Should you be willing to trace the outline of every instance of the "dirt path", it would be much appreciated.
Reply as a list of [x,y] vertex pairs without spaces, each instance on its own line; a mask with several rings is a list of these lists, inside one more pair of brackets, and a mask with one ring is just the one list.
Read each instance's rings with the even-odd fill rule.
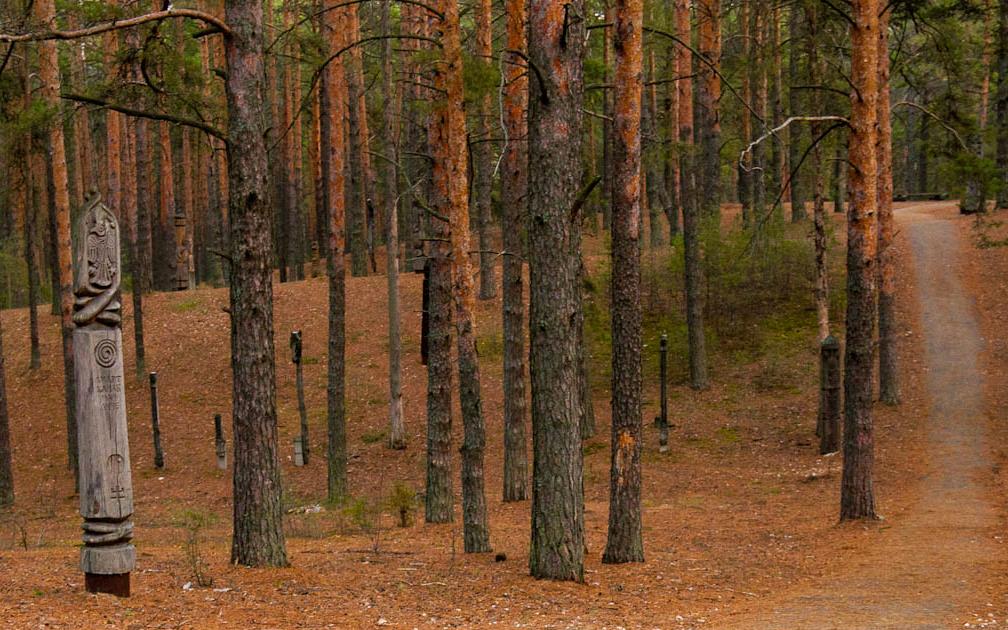
[[994,502],[983,480],[994,465],[984,408],[983,375],[977,364],[984,344],[971,297],[965,293],[959,275],[962,244],[955,224],[937,215],[943,204],[923,204],[896,211],[901,230],[905,230],[913,254],[927,369],[926,383],[932,407],[926,421],[927,474],[919,481],[918,499],[906,514],[867,530],[860,555],[850,549],[838,552],[848,557],[818,585],[786,593],[754,619],[733,621],[733,626],[752,628],[932,628],[960,627],[977,600],[976,586],[997,578],[992,573],[1002,551],[995,539],[998,518]]

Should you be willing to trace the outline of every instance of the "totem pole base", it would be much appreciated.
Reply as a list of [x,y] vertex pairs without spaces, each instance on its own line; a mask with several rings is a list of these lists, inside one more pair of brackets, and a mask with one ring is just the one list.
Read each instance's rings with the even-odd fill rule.
[[108,575],[85,573],[85,587],[87,592],[94,593],[108,594],[125,598],[130,597],[130,582],[131,574],[129,573]]

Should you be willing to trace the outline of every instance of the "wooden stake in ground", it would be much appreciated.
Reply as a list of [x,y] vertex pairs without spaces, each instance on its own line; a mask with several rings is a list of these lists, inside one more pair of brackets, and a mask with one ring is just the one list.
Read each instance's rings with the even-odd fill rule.
[[660,434],[660,452],[664,453],[668,451],[669,425],[668,418],[667,363],[668,351],[668,338],[666,334],[662,334],[660,342],[660,414],[658,419]]
[[77,384],[77,421],[80,452],[80,513],[84,519],[81,567],[85,575],[85,586],[88,591],[130,596],[130,575],[135,563],[135,549],[131,543],[133,503],[124,387],[120,304],[118,300],[121,277],[120,239],[118,221],[95,194],[89,200],[80,222],[80,238],[77,256],[73,336],[75,375]]
[[221,414],[215,414],[214,418],[215,436],[215,451],[218,470],[227,470],[227,454],[226,441],[223,433],[222,418]]
[[821,387],[817,428],[817,434],[820,438],[820,454],[824,455],[838,451],[840,437],[839,433],[840,419],[842,411],[841,404],[841,384],[840,345],[838,340],[831,335],[825,338],[821,343],[820,355],[821,359],[820,376]]
[[871,413],[873,388],[874,333],[876,317],[876,274],[875,270],[877,247],[876,212],[878,204],[876,138],[877,132],[879,0],[853,0],[850,30],[852,55],[851,78],[852,87],[849,150],[850,207],[848,213],[847,294],[844,400],[845,408],[843,472],[841,490],[841,520],[876,518],[873,485],[874,450],[874,433]]
[[302,360],[302,334],[300,330],[291,332],[290,343],[292,361],[295,366],[296,374],[296,385],[300,423],[300,439],[302,459],[305,466],[309,463],[309,431],[304,390]]
[[154,467],[160,469],[164,467],[164,456],[161,445],[161,438],[159,418],[158,381],[157,372],[151,372],[149,376],[150,386],[151,411],[152,429],[154,453]]
[[641,525],[641,500],[640,463],[642,432],[641,409],[641,324],[640,279],[641,187],[640,175],[641,151],[642,44],[643,0],[616,0],[614,29],[615,68],[614,85],[615,112],[614,125],[614,143],[615,173],[613,189],[612,230],[612,411],[610,502],[607,545],[603,556],[604,563],[642,562],[644,558]]

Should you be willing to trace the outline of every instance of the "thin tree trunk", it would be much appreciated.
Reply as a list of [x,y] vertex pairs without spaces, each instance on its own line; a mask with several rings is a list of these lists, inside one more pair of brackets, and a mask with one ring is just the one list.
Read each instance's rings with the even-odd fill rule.
[[[790,8],[789,29],[790,44],[789,53],[789,107],[791,116],[802,115],[804,106],[801,91],[795,88],[804,83],[801,67],[801,49],[798,43],[803,34],[802,9],[796,4]],[[803,179],[797,172],[789,183],[792,222],[800,222],[806,219]],[[793,171],[801,159],[803,137],[801,125],[790,125],[787,131],[788,143],[788,170]]]
[[1008,208],[1008,0],[998,0],[998,36],[997,57],[998,79],[996,95],[996,123],[997,127],[996,154],[996,164],[1000,186],[997,194],[996,205],[999,209]]
[[[77,430],[75,412],[75,389],[72,337],[74,327],[72,319],[73,301],[72,288],[73,280],[71,260],[70,204],[67,183],[66,158],[63,129],[59,118],[48,129],[48,136],[51,167],[48,171],[50,188],[53,192],[51,201],[54,217],[55,264],[58,271],[64,374],[64,391],[66,412],[68,466],[74,474],[76,487],[79,473],[78,466]],[[54,110],[60,107],[59,97],[61,86],[57,48],[54,41],[39,42],[39,75],[42,83],[41,96],[46,105]],[[48,24],[55,20],[54,0],[36,0],[34,7],[36,17],[41,23]]]
[[[490,141],[491,116],[493,111],[491,94],[487,92],[480,100],[477,115],[478,125],[475,136],[477,141],[473,148],[476,208],[478,225],[480,257],[480,280],[479,299],[488,300],[496,297],[495,261],[497,257],[492,251],[491,234],[491,198],[493,182],[493,166],[492,145]],[[476,16],[476,54],[479,62],[488,76],[492,71],[492,19],[491,0],[478,0]]]
[[529,168],[530,366],[532,396],[533,464],[530,570],[533,577],[584,581],[584,534],[583,456],[581,451],[576,328],[578,316],[579,266],[570,246],[580,225],[570,220],[580,182],[580,148],[583,90],[584,20],[568,20],[567,15],[585,16],[583,0],[573,0],[565,5],[548,0],[530,0],[529,32],[537,35],[528,41],[530,65],[552,69],[539,80],[530,80],[529,108]]
[[[696,389],[703,389],[708,386],[707,357],[703,317],[702,274],[699,235],[699,192],[696,185],[701,171],[692,149],[694,138],[693,122],[694,118],[693,93],[690,81],[680,81],[680,140],[687,147],[682,168],[683,186],[683,228],[685,267],[686,307],[691,386]],[[684,36],[690,32],[690,0],[676,0],[676,16],[679,33]],[[692,61],[689,51],[680,49],[679,70],[680,76],[692,75]]]
[[[35,176],[41,169],[32,168],[31,162],[44,162],[37,157],[24,167],[25,178],[24,189],[24,210],[25,214],[24,225],[25,256],[27,271],[29,310],[30,346],[30,370],[38,370],[41,366],[38,315],[39,287],[37,244],[38,233],[37,226],[38,213],[42,210],[41,189],[45,184]],[[32,153],[30,145],[26,143],[25,157],[30,157]]]
[[385,187],[384,196],[386,224],[386,268],[388,292],[389,343],[389,386],[390,390],[389,409],[389,448],[404,449],[406,444],[401,383],[401,345],[398,278],[399,272],[398,209],[398,130],[393,82],[391,0],[385,0],[382,5],[382,32],[385,37],[382,50],[383,82],[383,123],[385,138],[384,144],[387,159],[384,163],[385,177]]
[[[366,221],[366,213],[367,185],[363,153],[367,151],[367,138],[363,131],[362,126],[360,101],[363,97],[363,72],[358,55],[360,49],[355,47],[349,54],[349,59],[345,72],[347,88],[347,149],[350,184],[347,191],[347,206],[348,232],[347,239],[351,256],[351,272],[353,276],[366,276],[368,272]],[[346,28],[350,38],[348,44],[359,37],[357,14],[358,8],[354,3],[346,8]]]
[[[770,51],[768,106],[768,117],[771,121],[771,125],[774,129],[781,124],[784,118],[782,96],[783,84],[782,69],[780,4],[774,3],[770,9],[769,39]],[[781,190],[782,183],[785,177],[785,156],[784,149],[778,139],[774,138],[770,146],[771,157],[770,162],[771,166],[770,187],[772,199],[776,199]]]
[[896,405],[900,399],[897,346],[896,299],[896,274],[894,256],[892,248],[895,234],[893,211],[892,132],[891,122],[888,38],[889,10],[880,15],[878,38],[878,91],[877,136],[878,176],[878,314],[880,399],[887,404]]
[[[754,151],[748,151],[738,166],[738,195],[742,215],[743,225],[748,227],[752,224],[753,202],[753,161]],[[743,57],[748,60],[750,64],[754,64],[753,58],[756,51],[753,42],[751,30],[752,14],[754,9],[752,0],[742,0],[740,26],[743,42]],[[752,127],[754,118],[747,110],[740,113],[741,132],[743,144],[747,146],[753,141],[753,132]],[[741,98],[746,103],[752,103],[752,84],[751,80],[752,72],[743,70],[741,80]]]
[[[719,104],[721,93],[721,78],[708,66],[702,63],[698,69],[696,122],[700,148],[700,158],[697,173],[701,184],[698,200],[701,216],[705,220],[713,218],[715,227],[719,225],[721,196],[720,159],[721,138]],[[720,67],[721,49],[720,14],[721,0],[698,0],[699,44],[698,50],[715,69]]]
[[876,316],[876,275],[874,267],[877,251],[876,213],[878,201],[878,165],[876,153],[877,136],[879,0],[852,0],[850,33],[852,50],[861,51],[852,58],[851,77],[852,88],[849,149],[850,208],[848,214],[847,295],[844,393],[845,416],[840,520],[875,518],[875,504],[873,487],[874,437],[872,418],[873,333]]
[[[465,120],[463,105],[463,73],[458,4],[453,0],[442,0],[440,6],[443,16],[441,38],[443,58],[434,71],[434,86],[446,98],[435,107],[431,128],[430,142],[433,161],[433,208],[436,213],[448,219],[450,264],[457,342],[460,399],[464,434],[461,451],[462,501],[464,547],[466,552],[484,552],[490,550],[487,524],[483,466],[485,443],[485,432],[481,400],[479,366],[477,353],[474,308],[475,293],[469,256],[470,242],[468,203],[468,167]],[[450,361],[450,356],[436,357],[431,353],[430,361],[441,360]]]
[[[827,241],[824,187],[824,169],[821,146],[817,145],[812,152],[813,191],[814,203],[813,235],[815,256],[815,283],[814,296],[817,316],[818,340],[821,344],[830,334],[829,307],[828,290]],[[817,8],[814,3],[804,3],[804,10],[809,36],[806,40],[809,67],[814,76],[825,76],[826,69],[818,50],[818,21]],[[809,99],[812,116],[819,116],[823,114],[822,97],[820,92],[813,91]],[[813,121],[811,125],[812,138],[819,138],[823,131],[821,122]],[[822,374],[823,379],[829,375]]]
[[[338,58],[326,66],[321,106],[321,148],[325,178],[325,215],[327,219],[327,258],[329,313],[327,387],[328,395],[327,406],[328,444],[327,457],[328,495],[329,501],[343,501],[348,495],[345,407],[345,244],[344,114],[347,103],[343,62]],[[329,51],[342,49],[346,39],[344,30],[346,19],[343,11],[330,9],[323,14],[323,29]],[[324,7],[329,8],[336,4],[336,0],[325,0]]]
[[249,566],[285,566],[287,561],[282,518],[282,490],[278,455],[270,223],[271,214],[261,86],[263,74],[263,4],[258,0],[229,0],[226,4],[226,20],[234,29],[226,44],[228,72],[226,83],[230,142],[228,146],[232,260],[230,300],[233,385],[234,517],[231,562]]
[[614,75],[616,172],[613,205],[612,248],[612,413],[610,501],[607,544],[603,557],[604,563],[644,562],[641,526],[641,443],[643,435],[641,415],[641,321],[640,278],[641,184],[640,180],[641,142],[640,130],[642,79],[642,44],[643,0],[617,0],[614,26],[615,70]]
[[134,228],[133,250],[131,257],[133,264],[133,291],[135,360],[136,378],[141,381],[146,374],[143,317],[143,293],[149,289],[150,255],[150,215],[149,202],[151,198],[149,177],[150,171],[150,158],[148,145],[147,122],[141,118],[136,118],[134,130],[136,200],[137,204]]
[[[671,149],[679,144],[679,89],[676,83],[686,83],[690,81],[671,80],[677,77],[678,67],[676,45],[670,44],[667,49],[666,58],[666,80],[665,91],[666,127],[665,131],[668,147],[664,152],[665,162],[665,185],[667,190],[666,197],[668,204],[665,209],[670,235],[670,243],[679,234],[679,213],[682,206],[681,191],[681,180],[682,174],[680,152]],[[674,6],[669,11],[670,32],[676,30]]]
[[160,273],[155,269],[155,277],[159,286],[163,290],[174,288],[177,262],[177,244],[170,224],[176,213],[176,205],[174,185],[174,173],[170,127],[165,121],[159,124],[159,142],[160,146],[159,165],[160,200],[158,225],[156,231],[158,236],[153,242],[161,247],[155,246],[154,260],[160,260]]
[[11,506],[14,502],[14,485],[11,444],[4,365],[2,341],[2,330],[0,330],[0,508]]
[[[504,250],[502,287],[504,424],[504,501],[521,501],[528,499],[528,459],[526,434],[527,410],[526,386],[524,289],[521,229],[503,229],[502,233]],[[509,139],[505,152],[501,175],[501,188],[503,224],[507,226],[520,226],[525,219],[528,207],[527,188],[528,148],[527,139],[528,78],[518,63],[504,63],[505,89],[503,104],[504,126]],[[507,50],[526,52],[526,17],[525,0],[506,0]]]

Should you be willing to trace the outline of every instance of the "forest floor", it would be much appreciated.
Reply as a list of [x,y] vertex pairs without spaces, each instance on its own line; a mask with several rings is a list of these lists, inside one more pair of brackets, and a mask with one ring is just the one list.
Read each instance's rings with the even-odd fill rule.
[[[404,387],[409,447],[393,452],[384,446],[387,391],[385,278],[348,279],[348,432],[350,485],[356,499],[349,508],[324,505],[326,284],[322,277],[275,286],[280,431],[290,569],[253,570],[229,565],[231,473],[215,469],[212,417],[230,411],[227,290],[209,288],[144,298],[149,369],[158,371],[166,469],[153,469],[147,380],[127,379],[138,561],[130,599],[85,594],[78,566],[79,515],[66,463],[58,320],[47,313],[42,318],[43,369],[28,372],[27,310],[2,312],[17,494],[15,507],[0,514],[0,625],[9,627],[238,628],[473,627],[633,628],[994,626],[1008,624],[1003,528],[1007,449],[991,438],[1003,427],[1008,379],[1008,249],[976,246],[1005,237],[996,215],[979,226],[957,215],[953,204],[916,204],[897,213],[903,403],[894,408],[876,404],[876,493],[883,522],[837,525],[840,456],[818,456],[814,434],[818,371],[814,334],[788,352],[739,360],[715,359],[712,389],[698,393],[679,383],[671,389],[672,449],[660,455],[656,430],[647,422],[643,461],[645,564],[619,566],[601,565],[607,523],[609,406],[607,387],[594,387],[598,434],[585,443],[586,583],[558,584],[528,578],[529,503],[502,504],[500,300],[480,303],[478,317],[487,435],[486,475],[491,543],[508,558],[462,554],[460,513],[452,525],[424,525],[421,510],[406,529],[381,507],[398,483],[423,491],[425,373],[419,362],[420,276],[402,276]],[[304,330],[305,381],[313,448],[309,466],[293,466],[291,443],[298,429],[294,374],[285,340],[295,327]],[[658,414],[654,361],[646,361],[645,420]],[[124,347],[127,375],[134,373],[130,300],[125,298]],[[604,258],[604,242],[588,238],[589,266]],[[202,588],[194,577],[196,563],[211,586]]]

